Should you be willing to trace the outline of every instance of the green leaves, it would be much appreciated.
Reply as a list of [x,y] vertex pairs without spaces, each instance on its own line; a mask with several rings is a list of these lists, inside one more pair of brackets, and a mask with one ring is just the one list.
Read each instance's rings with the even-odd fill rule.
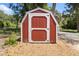
[[6,27],[16,27],[15,22],[16,24],[16,22],[12,15],[8,15],[6,14],[2,11],[0,11],[0,26],[1,28]]
[[[67,3],[66,5],[67,7],[66,12],[67,13],[63,14],[64,18],[64,20],[68,21],[67,22],[66,27],[72,29],[77,29],[79,32],[79,3]],[[67,19],[68,19],[69,20],[67,20]]]

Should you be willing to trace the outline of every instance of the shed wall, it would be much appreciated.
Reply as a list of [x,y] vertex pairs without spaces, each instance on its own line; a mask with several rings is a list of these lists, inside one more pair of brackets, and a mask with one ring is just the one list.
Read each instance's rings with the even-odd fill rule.
[[27,15],[23,23],[22,28],[22,38],[23,42],[27,42],[28,40],[28,17]]
[[56,24],[53,19],[51,15],[50,16],[50,42],[52,43],[56,43]]

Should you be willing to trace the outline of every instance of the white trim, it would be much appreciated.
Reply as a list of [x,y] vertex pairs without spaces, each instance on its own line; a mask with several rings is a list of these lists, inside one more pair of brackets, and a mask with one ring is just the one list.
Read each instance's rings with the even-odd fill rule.
[[29,17],[38,16],[46,16],[50,14],[48,13],[28,13],[32,15]]
[[48,30],[45,28],[32,28],[32,30]]
[[41,7],[37,7],[37,8],[29,11],[26,13],[29,13],[33,12],[37,10],[42,10],[48,13],[50,11],[40,8]]
[[[43,41],[41,41],[40,42],[44,42],[45,43],[50,42],[50,25],[49,27],[50,22],[49,21],[50,19],[48,15],[50,14],[48,13],[29,13],[29,36],[28,34],[29,38],[29,42],[39,42],[40,41],[32,41],[34,40],[32,40],[32,36],[31,33],[32,35],[32,30],[45,30],[47,33],[47,40]],[[33,16],[45,16],[47,19],[47,28],[32,28],[31,25],[32,25],[31,21]]]
[[23,35],[22,30],[23,26],[22,28],[22,22],[21,24],[21,42],[23,42]]
[[32,33],[31,26],[31,14],[29,12],[28,17],[29,21],[28,22],[28,34],[29,32],[28,37],[29,40],[27,41],[31,41],[32,37],[31,39],[31,31]]

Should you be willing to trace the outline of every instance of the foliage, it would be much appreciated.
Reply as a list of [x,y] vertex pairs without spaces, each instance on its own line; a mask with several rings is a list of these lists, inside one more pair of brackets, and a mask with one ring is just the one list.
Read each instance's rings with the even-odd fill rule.
[[20,21],[21,22],[23,17],[27,11],[31,10],[35,8],[40,7],[46,9],[48,9],[48,7],[47,3],[11,3],[9,4],[9,8],[11,8],[14,12],[14,17],[16,20],[16,30],[18,27],[18,21]]
[[16,36],[16,35],[13,31],[12,33],[5,41],[4,45],[13,45],[17,43]]
[[21,19],[19,20],[21,20],[25,14],[25,12],[26,12],[35,8],[40,7],[46,9],[48,9],[48,7],[47,3],[14,3],[16,4],[10,3],[9,6],[14,12],[15,13],[14,16],[16,19],[17,20]]
[[15,27],[17,25],[15,24],[16,22],[14,19],[12,15],[8,15],[6,14],[2,11],[0,11],[0,28],[9,27]]
[[11,21],[8,21],[4,22],[4,27],[16,27],[16,24],[15,23],[11,23]]
[[[78,32],[79,30],[79,3],[67,3],[66,6],[67,4],[67,8],[66,12],[70,14],[69,15],[70,19],[75,20],[76,20],[76,22],[77,26],[74,27],[77,27]],[[75,24],[75,23],[74,22],[74,24]]]
[[77,23],[76,25],[76,21],[68,19],[69,20],[64,20],[63,23],[62,28],[69,29],[76,29]]
[[55,12],[56,8],[56,3],[52,3],[52,11]]
[[61,13],[59,13],[56,9],[56,3],[52,3],[52,7],[49,7],[49,11],[50,9],[53,13],[60,26],[62,25],[62,18]]

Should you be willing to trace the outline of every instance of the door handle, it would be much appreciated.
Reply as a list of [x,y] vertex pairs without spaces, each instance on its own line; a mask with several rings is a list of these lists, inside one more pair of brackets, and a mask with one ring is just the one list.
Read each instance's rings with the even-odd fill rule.
[[49,28],[46,29],[49,30]]

